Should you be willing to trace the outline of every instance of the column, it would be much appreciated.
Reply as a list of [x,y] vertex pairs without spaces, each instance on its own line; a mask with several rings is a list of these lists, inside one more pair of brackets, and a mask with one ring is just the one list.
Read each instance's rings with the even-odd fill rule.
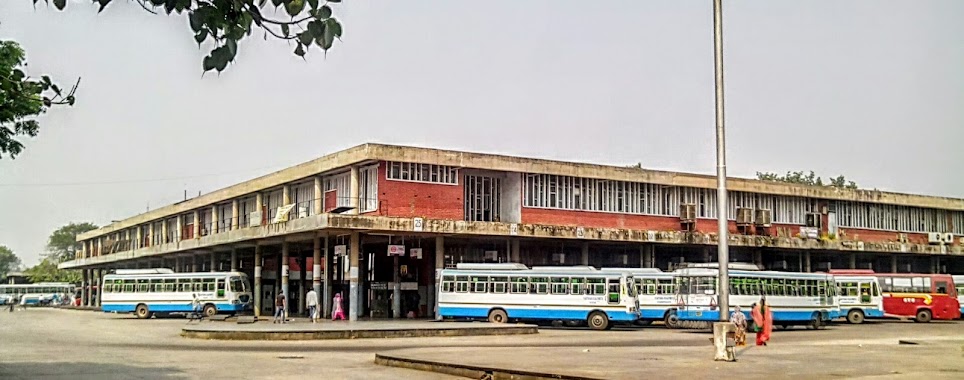
[[583,242],[581,246],[581,265],[589,265],[589,243],[587,242]]
[[81,301],[81,306],[88,306],[89,292],[90,281],[89,274],[89,270],[83,268],[82,274]]
[[237,272],[239,268],[238,267],[238,255],[237,248],[232,248],[231,252],[231,256],[230,271],[233,272]]
[[709,247],[703,247],[702,252],[703,258],[703,262],[706,263],[710,263],[712,260],[712,258]]
[[95,277],[95,284],[96,290],[92,293],[94,294],[94,298],[93,307],[100,307],[101,303],[101,288],[102,270],[98,269],[94,269]]
[[300,270],[299,285],[299,314],[305,315],[306,306],[307,282],[307,254],[304,250],[300,250],[299,258],[300,258],[299,266]]
[[393,292],[392,299],[392,317],[395,319],[399,319],[401,316],[401,292],[400,288],[399,267],[399,256],[393,254],[393,279],[392,288]]
[[[147,246],[153,246],[155,241],[155,225],[153,221],[149,222],[148,233],[149,238],[147,244]],[[99,239],[98,241],[98,246],[99,244]]]
[[286,241],[282,242],[281,273],[281,289],[283,296],[284,294],[286,308],[284,318],[287,319],[290,309],[289,280],[289,254],[290,244]]
[[[361,237],[359,232],[352,232],[350,236],[350,246],[348,247],[349,263],[349,321],[357,321],[360,311],[360,301],[359,270],[359,264],[361,252]],[[352,172],[357,174],[357,169],[353,168]]]
[[262,221],[266,218],[265,212],[263,204],[263,193],[259,192],[256,193],[255,204],[256,209],[261,215],[261,220],[253,221],[249,219],[249,224],[254,225],[258,225],[258,226],[262,225]]
[[177,229],[174,234],[175,236],[175,241],[179,241],[183,239],[183,226],[184,216],[179,214],[176,218],[176,229]]
[[511,241],[511,255],[510,255],[512,263],[521,263],[520,250],[520,240],[517,238],[512,238]]
[[210,234],[218,233],[219,231],[219,225],[220,221],[218,220],[217,207],[218,206],[212,206],[211,209],[211,227],[209,231]]
[[322,212],[322,200],[323,194],[321,177],[315,176],[314,179],[314,194],[312,202],[313,202],[313,215],[320,215]]
[[168,225],[167,221],[162,219],[160,240],[159,240],[162,244],[165,243],[169,242],[167,238],[168,236],[167,225]]
[[[443,236],[437,236],[435,239],[435,274],[433,277],[432,290],[428,293],[429,299],[427,300],[429,305],[432,305],[433,309],[432,313],[435,318],[439,320],[439,313],[437,299],[437,293],[439,285],[439,274],[442,269],[444,269],[445,261],[445,245]],[[517,244],[519,240],[515,240]]]
[[141,226],[137,226],[136,228],[135,226],[135,235],[136,241],[134,245],[135,247],[139,248],[143,247],[143,241],[142,228]]
[[640,256],[641,260],[641,268],[650,268],[655,267],[654,262],[654,246],[650,244],[641,246],[641,252]]
[[[312,273],[312,288],[317,295],[322,296],[323,293],[321,287],[321,264],[322,260],[321,251],[321,242],[319,237],[315,236],[313,239],[313,247],[312,256],[313,260]],[[322,317],[325,313],[324,309],[317,314]],[[323,305],[327,305],[327,300],[323,300],[320,304]],[[326,299],[328,294],[323,294]],[[319,180],[316,176],[316,184]]]
[[762,255],[762,251],[758,250],[754,250],[753,254],[753,258],[754,264],[755,264],[762,269],[764,268],[763,263]]
[[940,260],[939,256],[934,255],[936,256],[931,256],[931,274],[935,274],[940,272]]
[[261,314],[262,295],[263,296],[261,289],[262,285],[262,246],[256,242],[254,264],[254,288],[253,292],[254,302],[254,314],[257,319]]
[[332,255],[329,254],[329,237],[327,232],[324,237],[323,245],[324,245],[323,255],[322,259],[324,263],[323,269],[324,281],[323,299],[322,302],[324,308],[323,311],[323,315],[326,319],[331,316],[331,312],[333,292],[333,282]]
[[218,271],[217,264],[218,262],[217,257],[217,253],[213,251],[212,251],[210,255],[210,266],[209,270],[210,272],[214,272]]
[[849,256],[849,268],[852,269],[856,269],[856,253],[851,253]]
[[237,199],[233,199],[232,202],[232,215],[230,223],[230,230],[237,230],[239,227],[239,222],[240,218],[239,214],[239,203]]
[[201,225],[200,213],[198,210],[194,210],[193,213],[193,237],[196,239],[200,237],[200,223]]
[[175,259],[174,267],[174,271],[177,272],[181,272],[182,270],[182,261],[180,256],[175,256],[174,261]]
[[804,271],[806,272],[810,272],[812,271],[811,266],[811,254],[809,250],[806,250],[804,254]]
[[893,254],[892,253],[891,260],[891,273],[898,273],[898,264],[897,255]]
[[352,215],[357,215],[359,212],[359,172],[358,167],[352,166],[350,171],[349,192],[349,205],[352,209],[349,213]]
[[192,253],[191,258],[191,272],[199,272],[197,255]]

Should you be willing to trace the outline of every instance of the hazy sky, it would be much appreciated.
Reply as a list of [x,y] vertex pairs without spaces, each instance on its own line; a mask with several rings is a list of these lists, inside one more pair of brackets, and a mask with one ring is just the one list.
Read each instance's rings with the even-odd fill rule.
[[[16,160],[0,159],[0,244],[10,246],[29,266],[37,262],[51,230],[72,221],[89,221],[101,225],[182,199],[184,193],[207,192],[368,141],[624,165],[639,162],[649,168],[711,173],[715,170],[711,1],[351,1],[334,7],[345,28],[344,38],[326,58],[314,48],[305,62],[291,53],[295,47],[259,36],[243,41],[237,62],[224,73],[201,75],[202,51],[194,44],[187,18],[147,14],[134,3],[117,0],[100,15],[88,0],[70,2],[68,12],[58,12],[27,0],[0,0],[0,39],[17,39],[27,50],[30,74],[47,73],[65,85],[82,76],[76,107],[59,108],[42,117],[41,133]],[[729,174],[752,177],[756,171],[814,170],[825,176],[843,174],[866,187],[964,198],[964,149],[964,1],[805,1],[726,1],[724,21]]]

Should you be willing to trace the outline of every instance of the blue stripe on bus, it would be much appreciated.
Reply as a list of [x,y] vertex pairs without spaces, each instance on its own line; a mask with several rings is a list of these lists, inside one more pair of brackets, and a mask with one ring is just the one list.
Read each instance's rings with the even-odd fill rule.
[[[150,312],[190,312],[194,310],[191,304],[156,304],[146,303],[147,307]],[[112,304],[102,304],[101,310],[105,312],[134,312],[138,304]],[[240,304],[236,305],[224,303],[216,303],[214,304],[217,308],[218,312],[232,312],[243,311],[246,305]]]
[[[589,310],[562,309],[532,309],[524,308],[520,309],[510,308],[506,309],[509,318],[530,319],[559,320],[584,320],[588,318]],[[440,316],[447,317],[478,318],[487,318],[491,308],[485,307],[439,307]],[[607,310],[606,313],[609,319],[613,321],[623,321],[630,322],[639,318],[636,314],[625,312],[616,312]]]
[[665,315],[668,308],[666,309],[641,309],[641,319],[663,319]]
[[[680,320],[693,321],[719,321],[719,310],[690,311],[688,310],[677,310],[676,314]],[[779,322],[783,321],[792,322],[809,321],[816,310],[781,311],[773,310],[773,316],[774,322]],[[830,313],[824,313],[825,320],[832,318]],[[743,312],[746,316],[748,320],[752,320],[752,316],[747,312]]]

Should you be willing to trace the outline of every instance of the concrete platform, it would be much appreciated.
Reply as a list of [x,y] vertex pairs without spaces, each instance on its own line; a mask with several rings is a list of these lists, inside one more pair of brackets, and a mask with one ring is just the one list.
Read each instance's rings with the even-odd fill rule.
[[521,324],[494,324],[482,322],[395,321],[359,321],[355,322],[333,321],[325,321],[316,323],[304,322],[291,322],[284,324],[274,324],[268,321],[244,324],[206,321],[189,323],[182,328],[181,336],[191,338],[225,340],[318,340],[343,339],[428,337],[474,336],[536,334],[538,330],[537,326]]

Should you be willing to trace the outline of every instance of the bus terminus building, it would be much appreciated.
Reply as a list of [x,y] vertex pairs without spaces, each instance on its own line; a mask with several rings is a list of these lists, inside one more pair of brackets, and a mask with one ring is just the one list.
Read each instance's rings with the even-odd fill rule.
[[[667,271],[685,262],[716,262],[716,179],[712,176],[412,147],[364,144],[198,197],[137,215],[78,236],[82,247],[76,259],[62,264],[61,268],[84,270],[84,304],[98,305],[97,285],[106,270],[135,268],[170,268],[176,271],[241,271],[254,281],[254,312],[269,316],[275,294],[286,287],[292,314],[304,311],[303,293],[316,286],[329,314],[332,295],[342,292],[350,317],[434,316],[436,271],[463,262],[517,262],[529,265],[591,265],[597,267],[656,267]],[[880,272],[964,273],[964,199],[800,185],[730,178],[728,202],[731,260],[755,263],[769,269],[809,272],[851,268],[870,269]],[[399,313],[392,307],[396,288],[400,288]]]

